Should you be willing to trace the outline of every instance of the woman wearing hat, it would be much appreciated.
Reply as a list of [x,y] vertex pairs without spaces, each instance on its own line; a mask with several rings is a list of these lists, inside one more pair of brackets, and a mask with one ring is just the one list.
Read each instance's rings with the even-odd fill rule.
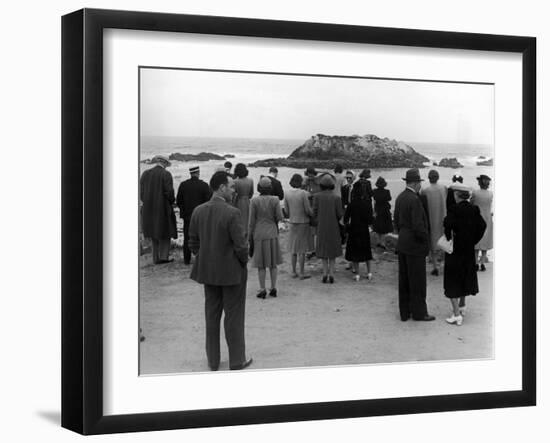
[[452,206],[456,204],[456,201],[454,196],[453,185],[456,183],[462,184],[463,182],[463,177],[457,174],[454,174],[452,178],[452,184],[447,188],[446,207],[447,210]]
[[444,220],[444,233],[448,241],[453,239],[453,252],[445,255],[444,278],[444,296],[450,299],[453,313],[446,321],[450,324],[462,325],[465,308],[465,296],[474,295],[479,292],[474,251],[475,244],[482,238],[485,231],[486,225],[479,208],[469,202],[470,190],[467,186],[460,184],[455,184],[453,188],[456,204],[450,207]]
[[254,183],[252,179],[248,177],[249,172],[245,164],[239,162],[235,167],[235,178],[234,182],[235,186],[235,191],[234,204],[241,212],[241,217],[245,231],[245,237],[248,233],[246,231],[248,227],[250,200],[252,198],[254,191]]
[[373,229],[379,236],[379,243],[381,243],[386,233],[393,232],[393,225],[391,217],[390,202],[392,198],[389,190],[385,189],[387,185],[386,180],[380,176],[375,183],[376,189],[373,190],[374,208],[374,212],[375,216],[373,225]]
[[256,297],[265,299],[267,294],[265,283],[266,281],[266,268],[270,269],[271,287],[269,292],[269,296],[276,297],[277,293],[276,285],[277,281],[277,265],[282,264],[282,257],[279,244],[278,231],[278,223],[283,217],[278,197],[271,195],[272,187],[271,180],[265,176],[260,178],[258,185],[258,191],[260,195],[252,199],[250,205],[250,214],[248,235],[250,243],[254,245],[253,256],[253,266],[258,268],[258,274],[260,289]]
[[317,221],[317,233],[316,256],[322,259],[323,267],[323,283],[334,283],[335,259],[342,255],[342,249],[339,222],[343,215],[341,197],[336,195],[333,191],[335,186],[334,180],[330,174],[324,174],[319,181],[321,191],[315,194],[313,200],[313,207],[314,217]]
[[367,278],[369,281],[372,277],[371,268],[372,256],[369,225],[373,223],[373,213],[370,195],[371,192],[370,185],[364,174],[361,179],[354,185],[350,204],[347,206],[344,217],[344,222],[347,227],[348,237],[345,256],[346,260],[352,263],[352,269],[355,274],[354,279],[360,281],[359,268],[359,262],[366,262],[367,266]]
[[[493,192],[488,190],[491,180],[489,176],[482,174],[477,178],[480,189],[473,192],[471,203],[478,206],[480,209],[481,214],[487,225],[487,228],[484,235],[475,247],[476,269],[486,270],[485,263],[488,263],[487,250],[492,249],[493,247],[493,227],[492,212]],[[479,257],[478,251],[481,250],[481,256]]]

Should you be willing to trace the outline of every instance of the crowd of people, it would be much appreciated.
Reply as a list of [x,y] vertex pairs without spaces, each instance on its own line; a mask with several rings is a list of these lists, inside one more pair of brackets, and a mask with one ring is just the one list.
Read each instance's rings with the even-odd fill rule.
[[[366,263],[366,280],[373,280],[371,230],[377,234],[378,244],[382,244],[385,234],[397,234],[399,312],[401,320],[432,321],[435,317],[429,314],[426,302],[426,256],[431,264],[433,276],[438,276],[443,262],[443,294],[450,299],[452,313],[446,320],[450,324],[462,325],[466,310],[465,298],[479,293],[477,272],[486,270],[487,251],[492,249],[492,192],[488,190],[491,180],[486,174],[478,176],[479,190],[473,190],[463,184],[463,178],[455,174],[451,186],[439,185],[439,174],[435,169],[428,172],[429,185],[424,186],[418,169],[409,169],[403,178],[406,187],[396,198],[392,217],[390,201],[392,197],[384,177],[378,177],[372,190],[370,170],[364,169],[356,179],[354,172],[337,165],[332,172],[319,172],[312,168],[291,177],[288,190],[284,191],[276,167],[271,167],[267,175],[261,176],[255,188],[246,165],[238,163],[232,173],[232,164],[228,162],[213,174],[208,184],[200,179],[200,167],[190,167],[190,178],[181,183],[175,196],[171,174],[165,169],[171,164],[165,156],[155,156],[151,162],[156,165],[142,174],[140,184],[142,232],[144,236],[152,239],[152,257],[155,264],[169,263],[170,238],[177,238],[174,207],[178,207],[183,223],[183,256],[185,265],[191,264],[191,256],[195,255],[190,278],[205,286],[206,350],[210,370],[218,370],[220,321],[223,312],[231,369],[243,369],[253,362],[246,358],[244,342],[244,310],[247,280],[247,263],[258,269],[258,298],[278,297],[277,278],[278,268],[283,262],[279,228],[281,221],[287,221],[289,228],[287,250],[290,255],[291,277],[301,280],[312,278],[305,270],[305,261],[315,256],[322,262],[322,284],[335,283],[336,258],[344,256],[356,282],[361,280],[360,263]],[[453,246],[443,255],[441,241]],[[268,269],[270,286],[266,286]]]

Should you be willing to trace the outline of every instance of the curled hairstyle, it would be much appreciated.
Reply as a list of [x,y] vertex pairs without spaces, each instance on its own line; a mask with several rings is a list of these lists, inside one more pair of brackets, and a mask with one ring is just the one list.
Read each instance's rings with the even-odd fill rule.
[[261,177],[258,183],[257,187],[257,191],[258,191],[260,195],[270,195],[272,191],[272,183],[270,179],[268,179],[268,182],[262,179],[265,177]]
[[223,171],[216,171],[212,176],[209,183],[210,187],[213,191],[217,191],[220,187],[220,186],[224,184],[227,185],[228,183],[228,178],[229,176],[227,172]]
[[238,163],[235,167],[234,172],[235,176],[236,176],[239,178],[243,178],[248,176],[249,172],[245,164],[241,163]]
[[294,174],[291,179],[289,183],[292,188],[301,188],[301,187],[303,183],[303,177],[299,174]]

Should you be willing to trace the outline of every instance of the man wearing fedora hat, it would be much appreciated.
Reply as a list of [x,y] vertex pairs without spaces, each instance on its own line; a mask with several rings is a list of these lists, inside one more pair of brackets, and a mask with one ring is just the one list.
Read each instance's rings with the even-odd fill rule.
[[158,264],[167,263],[174,260],[169,259],[170,238],[177,238],[176,220],[172,205],[174,204],[175,200],[172,174],[165,169],[170,166],[170,161],[166,156],[160,155],[156,155],[150,162],[156,165],[142,174],[140,181],[140,198],[142,202],[141,214],[142,216],[142,228],[144,236],[152,239],[152,251],[153,263]]
[[426,259],[429,249],[429,233],[427,216],[419,195],[422,180],[417,168],[407,170],[405,178],[406,188],[399,195],[396,200],[394,214],[394,223],[398,232],[398,239],[397,246],[399,265],[399,307],[401,320],[406,321],[411,317],[418,321],[430,321],[436,318],[428,314],[426,302]]
[[179,208],[180,217],[183,221],[183,233],[184,237],[183,246],[183,256],[185,265],[190,264],[191,256],[191,252],[189,248],[189,227],[192,213],[197,206],[208,201],[211,196],[211,191],[209,185],[200,179],[200,170],[199,166],[194,166],[189,168],[190,178],[184,181],[179,185],[176,199],[176,203]]

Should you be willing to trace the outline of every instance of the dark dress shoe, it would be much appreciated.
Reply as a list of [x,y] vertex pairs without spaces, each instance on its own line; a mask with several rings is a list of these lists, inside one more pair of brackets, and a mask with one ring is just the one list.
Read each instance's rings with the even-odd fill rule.
[[230,370],[242,370],[248,367],[252,364],[253,360],[252,357],[241,364],[236,366],[230,367]]
[[215,367],[209,367],[210,371],[218,371],[219,367],[217,366]]
[[269,292],[269,295],[272,297],[277,297],[277,290],[276,288],[272,288]]
[[423,317],[419,318],[412,318],[416,321],[431,321],[435,320],[435,316],[434,316],[427,314]]
[[480,270],[482,271],[486,271],[486,268],[484,264],[481,264],[480,266]]
[[334,278],[333,276],[329,276],[329,283],[332,284],[334,283]]
[[322,283],[327,283],[328,281],[328,276],[324,275],[326,276],[323,276],[322,281]]
[[402,322],[403,321],[408,321],[410,317],[410,314],[406,315],[401,315],[400,317]]
[[266,290],[261,290],[256,296],[261,299],[265,299],[267,294]]
[[478,271],[479,271],[479,264],[476,264],[475,266],[475,270]]

